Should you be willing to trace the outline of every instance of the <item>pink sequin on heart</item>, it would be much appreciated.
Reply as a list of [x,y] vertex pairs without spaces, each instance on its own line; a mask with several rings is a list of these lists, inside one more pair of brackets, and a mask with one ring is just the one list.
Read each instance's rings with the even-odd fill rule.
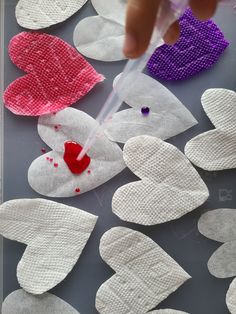
[[4,94],[4,101],[5,105],[9,110],[18,115],[37,116],[45,114],[57,112],[73,104],[86,94],[99,82],[103,81],[104,77],[96,72],[94,68],[72,47],[61,39],[57,37],[42,33],[23,32],[15,36],[11,41],[9,47],[9,54],[11,59],[14,64],[27,73],[24,77],[19,78],[9,85]]

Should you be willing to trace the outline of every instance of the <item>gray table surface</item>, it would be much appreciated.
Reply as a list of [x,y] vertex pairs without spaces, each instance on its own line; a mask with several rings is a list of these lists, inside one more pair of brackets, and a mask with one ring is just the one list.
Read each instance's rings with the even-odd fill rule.
[[[96,227],[80,259],[68,277],[52,291],[77,309],[82,314],[92,314],[97,313],[94,305],[96,292],[101,284],[114,273],[102,260],[99,254],[99,242],[103,233],[114,226],[126,226],[140,231],[152,238],[167,252],[193,277],[175,293],[168,297],[158,308],[174,308],[194,314],[224,314],[229,313],[225,304],[225,296],[231,279],[217,279],[210,275],[207,269],[207,262],[210,256],[220,244],[207,239],[200,235],[197,229],[197,222],[202,212],[211,209],[223,207],[236,208],[236,189],[235,184],[236,170],[209,173],[201,170],[200,173],[208,186],[211,195],[208,201],[200,208],[176,221],[151,227],[145,227],[124,223],[112,214],[111,207],[112,196],[116,189],[126,183],[137,178],[127,169],[104,185],[92,191],[78,197],[58,200],[63,203],[81,208],[99,216]],[[164,83],[191,111],[198,120],[200,124],[169,141],[182,150],[186,142],[199,133],[214,128],[203,111],[200,101],[201,94],[208,88],[221,87],[236,90],[236,34],[235,30],[236,16],[232,9],[221,8],[215,18],[231,44],[219,62],[214,68],[186,81],[180,82]],[[35,198],[40,196],[30,188],[27,179],[27,170],[32,161],[41,154],[41,148],[46,146],[39,137],[36,128],[38,119],[27,117],[18,117],[5,109],[4,116],[5,125],[4,162],[4,201],[17,198]],[[85,111],[95,117],[112,86],[112,80],[123,68],[125,62],[106,63],[90,60],[97,71],[104,74],[107,79],[104,84],[95,87],[92,92],[81,100],[75,107]],[[13,291],[19,288],[16,277],[16,267],[25,249],[24,245],[4,239],[4,291],[4,297]],[[9,40],[23,29],[17,25],[14,13],[17,0],[6,0],[5,7],[5,86],[24,73],[9,61],[7,47]],[[73,30],[79,20],[96,12],[88,2],[81,10],[66,22],[50,28],[47,32],[60,37],[72,44]]]

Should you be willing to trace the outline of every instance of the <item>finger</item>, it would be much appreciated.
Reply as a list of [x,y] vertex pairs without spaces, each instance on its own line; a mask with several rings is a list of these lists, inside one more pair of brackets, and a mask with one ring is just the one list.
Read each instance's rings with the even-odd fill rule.
[[166,34],[165,33],[164,39],[165,43],[169,44],[173,44],[179,39],[180,35],[180,29],[179,22],[177,21],[173,23],[170,27]]
[[190,5],[195,16],[196,15],[199,19],[204,20],[206,20],[212,17],[214,14],[216,10],[217,4],[217,0],[190,0]]
[[152,34],[154,26],[156,19],[157,11],[159,6],[160,0],[129,0],[128,3],[126,22],[126,36],[125,43],[123,51],[126,56],[130,58],[136,58],[143,54],[147,48],[149,44]]

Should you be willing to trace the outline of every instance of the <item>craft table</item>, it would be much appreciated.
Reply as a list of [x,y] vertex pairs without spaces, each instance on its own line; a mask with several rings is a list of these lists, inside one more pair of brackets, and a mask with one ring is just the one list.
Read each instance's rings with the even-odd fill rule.
[[[99,241],[104,232],[115,226],[126,226],[142,232],[152,238],[193,277],[157,307],[178,309],[193,314],[229,314],[225,302],[225,298],[231,279],[218,279],[209,274],[207,267],[207,262],[211,255],[220,244],[204,237],[198,232],[197,225],[198,220],[202,213],[208,210],[218,208],[236,208],[236,170],[213,172],[199,171],[210,190],[210,198],[202,207],[176,221],[150,227],[144,227],[123,222],[114,215],[111,210],[111,199],[117,188],[124,184],[138,179],[127,169],[110,181],[96,189],[77,197],[61,199],[57,201],[86,210],[99,216],[95,229],[78,262],[72,271],[63,282],[51,291],[70,304],[82,314],[95,314],[95,295],[101,284],[109,278],[113,273],[109,266],[102,260],[99,254]],[[225,88],[236,90],[236,15],[233,9],[227,8],[221,8],[216,15],[215,20],[224,33],[226,38],[230,41],[230,45],[220,60],[211,70],[204,72],[189,80],[178,82],[161,82],[175,94],[192,113],[200,123],[184,133],[173,138],[169,142],[175,145],[183,151],[185,143],[193,137],[205,131],[213,128],[202,108],[200,100],[202,93],[209,88]],[[36,198],[40,196],[30,188],[27,179],[27,171],[32,161],[40,155],[42,147],[46,146],[40,138],[37,132],[37,118],[17,116],[4,109],[4,149],[2,154],[4,167],[3,190],[3,201],[20,198]],[[88,113],[95,118],[111,88],[113,79],[123,68],[125,62],[106,63],[89,60],[98,72],[104,74],[106,78],[105,82],[96,86],[89,94],[73,106]],[[24,74],[9,59],[7,49],[8,43],[13,36],[24,30],[16,23],[15,12],[16,0],[1,0],[5,18],[4,29],[2,33],[4,37],[4,83],[5,87],[15,79]],[[25,249],[25,245],[4,239],[3,246],[3,299],[19,287],[16,276],[16,267]],[[45,31],[51,34],[58,36],[73,45],[73,31],[79,20],[89,15],[96,14],[89,1],[80,11],[64,23],[57,25]]]

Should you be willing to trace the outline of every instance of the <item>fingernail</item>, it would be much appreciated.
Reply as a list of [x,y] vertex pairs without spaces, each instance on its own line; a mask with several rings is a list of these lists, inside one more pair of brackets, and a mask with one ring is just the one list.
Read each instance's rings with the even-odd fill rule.
[[132,35],[128,33],[127,32],[125,39],[124,47],[123,51],[124,53],[127,57],[131,57],[135,54],[137,47],[137,42],[136,38]]

